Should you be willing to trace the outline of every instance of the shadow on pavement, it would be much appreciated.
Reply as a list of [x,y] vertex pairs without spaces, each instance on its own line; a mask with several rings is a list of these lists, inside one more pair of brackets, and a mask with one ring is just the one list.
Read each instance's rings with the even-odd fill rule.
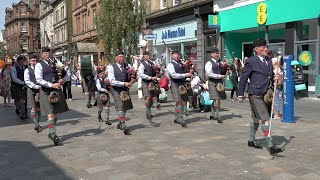
[[39,148],[32,145],[32,143],[24,141],[0,141],[0,160],[1,164],[0,169],[0,178],[3,179],[54,179],[71,180],[72,178],[66,174],[54,163],[41,153]]
[[106,130],[101,129],[101,127],[100,125],[98,129],[90,129],[77,132],[62,136],[61,137],[61,143],[62,141],[61,145],[63,145],[64,142],[68,140],[76,137],[89,136],[94,136],[100,134]]
[[130,133],[138,129],[149,128],[155,128],[160,127],[160,123],[157,123],[153,122],[153,126],[149,126],[146,124],[138,124],[130,126],[129,127]]
[[228,120],[234,118],[243,118],[243,116],[239,115],[235,115],[233,112],[232,114],[222,115],[221,118],[223,121],[226,120]]

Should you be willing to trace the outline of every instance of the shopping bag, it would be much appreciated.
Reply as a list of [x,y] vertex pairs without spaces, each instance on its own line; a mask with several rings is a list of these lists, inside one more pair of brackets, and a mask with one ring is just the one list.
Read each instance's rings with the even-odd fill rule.
[[166,89],[160,88],[161,92],[159,95],[159,102],[166,102],[167,100],[167,92],[164,90]]
[[200,104],[203,105],[212,105],[213,101],[213,100],[210,99],[210,96],[208,91],[203,91],[202,93],[201,91],[200,98]]

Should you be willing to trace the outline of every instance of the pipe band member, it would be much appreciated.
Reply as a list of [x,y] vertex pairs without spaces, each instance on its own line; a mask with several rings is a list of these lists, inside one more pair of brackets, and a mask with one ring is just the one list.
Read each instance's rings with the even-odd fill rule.
[[105,121],[107,125],[111,125],[112,124],[110,120],[109,121],[110,109],[110,99],[109,92],[111,88],[109,81],[104,70],[102,69],[98,69],[97,72],[98,78],[97,76],[96,83],[97,90],[96,94],[98,110],[98,118],[99,122],[103,122],[103,120],[101,114],[104,109],[105,111],[106,117],[106,121]]
[[272,62],[267,55],[267,51],[266,40],[256,39],[253,44],[254,50],[256,55],[248,59],[244,67],[243,72],[239,84],[238,100],[241,102],[243,101],[243,97],[248,78],[250,78],[249,88],[248,86],[249,99],[252,115],[252,121],[250,126],[248,146],[260,149],[264,148],[255,141],[255,135],[257,130],[259,126],[259,120],[263,121],[262,122],[262,126],[261,128],[266,140],[268,149],[271,155],[272,154],[278,153],[284,150],[275,146],[272,142],[272,138],[269,134],[269,122],[271,110],[271,104],[267,104],[264,100],[264,96],[267,92],[272,82],[271,82],[276,76],[274,77]]

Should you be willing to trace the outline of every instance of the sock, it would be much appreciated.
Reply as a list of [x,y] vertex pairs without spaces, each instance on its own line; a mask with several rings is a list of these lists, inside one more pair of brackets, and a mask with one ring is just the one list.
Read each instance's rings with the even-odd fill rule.
[[49,132],[51,134],[56,133],[56,129],[55,126],[56,124],[54,119],[49,119],[47,120]]
[[118,114],[119,119],[119,123],[124,123],[125,121],[125,112],[123,111],[119,111]]
[[85,96],[86,100],[86,104],[89,105],[90,103],[90,97],[89,93],[85,93],[86,98]]
[[147,117],[149,115],[151,115],[150,101],[146,100],[145,103],[146,113]]
[[254,141],[255,139],[255,135],[257,130],[259,126],[259,123],[256,123],[252,122],[250,126],[249,137],[249,141]]
[[[106,114],[106,121],[109,121],[110,110],[109,107],[104,107]],[[101,111],[100,114],[101,116]]]
[[180,105],[176,106],[176,118],[180,120],[183,120],[183,117],[184,107]]
[[36,114],[36,121],[38,124],[39,125],[40,125],[39,120],[40,122],[40,111],[37,111]]
[[261,128],[264,134],[267,144],[269,148],[273,146],[272,139],[271,135],[270,138],[268,137],[269,133],[269,125],[262,125],[262,127]]
[[38,116],[37,112],[30,111],[32,112],[30,114],[33,121],[36,127],[39,126],[39,120],[38,122],[39,117],[38,119],[39,114]]

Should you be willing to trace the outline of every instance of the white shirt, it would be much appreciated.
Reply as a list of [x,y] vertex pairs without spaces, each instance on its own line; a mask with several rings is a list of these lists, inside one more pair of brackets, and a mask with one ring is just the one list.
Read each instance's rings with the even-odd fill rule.
[[[222,75],[213,73],[212,66],[212,65],[211,61],[208,61],[205,65],[205,69],[206,73],[209,78],[220,79],[222,78]],[[217,62],[217,60],[213,59],[212,59],[216,64]]]
[[[14,66],[11,70],[11,75],[12,81],[16,83],[21,85],[25,85],[25,82],[21,80],[17,77],[17,73],[16,66],[19,66],[17,64],[15,65]],[[24,68],[23,66],[22,68]]]
[[192,80],[191,82],[191,86],[193,90],[193,91],[198,93],[201,89],[200,85],[201,83],[200,77],[199,76],[195,76]]
[[[118,81],[116,79],[114,74],[114,70],[112,65],[110,65],[107,67],[108,77],[111,85],[114,86],[122,87],[124,86],[124,82]],[[121,71],[121,65],[117,63],[116,64],[119,68]]]
[[264,63],[266,62],[267,66],[268,64],[268,62],[266,61],[264,62],[264,60],[265,58],[261,56],[257,55],[262,62]]
[[[144,63],[140,63],[140,67],[139,65],[137,76],[138,74],[138,78],[141,78],[147,80],[151,80],[151,76],[149,76],[145,74],[144,73],[145,68],[143,64]],[[150,62],[146,61],[144,62],[148,64],[151,66]]]
[[101,86],[100,81],[100,80],[103,81],[99,76],[96,80],[96,86],[98,91],[108,93],[108,91]]
[[[42,86],[49,88],[52,88],[52,83],[44,80],[43,77],[43,69],[41,64],[39,63],[37,63],[35,67],[35,72],[36,82]],[[56,66],[63,66],[63,64],[59,61],[57,61]],[[44,60],[43,60],[47,65],[48,63],[48,61]],[[54,62],[50,59],[48,59],[51,61],[52,64]],[[64,77],[63,80],[65,80],[64,78],[66,77]]]
[[[27,68],[24,72],[24,80],[26,84],[29,88],[36,89],[40,89],[40,86],[35,84],[36,83],[33,83],[30,79],[29,69]],[[34,71],[35,67],[34,66],[30,66]]]
[[185,74],[183,73],[184,74],[176,73],[175,71],[173,63],[179,64],[174,60],[172,60],[171,63],[169,63],[167,67],[167,71],[168,71],[170,76],[172,77],[170,78],[177,79],[181,79],[185,78]]

